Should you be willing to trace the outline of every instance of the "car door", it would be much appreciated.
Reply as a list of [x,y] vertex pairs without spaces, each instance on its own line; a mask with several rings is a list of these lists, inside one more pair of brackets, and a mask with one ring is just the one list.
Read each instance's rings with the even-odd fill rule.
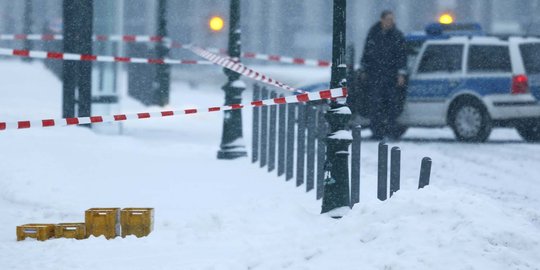
[[442,126],[446,124],[445,103],[450,97],[451,93],[462,85],[464,81],[464,61],[463,61],[465,46],[463,43],[442,43],[427,43],[415,71],[410,79],[407,96],[407,102],[405,112],[401,119],[401,123],[412,126]]

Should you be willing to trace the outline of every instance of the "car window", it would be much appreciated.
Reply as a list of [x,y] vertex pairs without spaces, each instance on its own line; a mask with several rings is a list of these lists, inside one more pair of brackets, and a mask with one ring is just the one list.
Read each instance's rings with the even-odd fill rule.
[[512,70],[509,49],[507,46],[478,45],[471,45],[469,50],[468,61],[468,72],[480,72],[484,73],[489,72],[511,72]]
[[453,72],[457,72],[461,71],[462,67],[463,45],[428,45],[422,57],[418,72],[420,73]]
[[529,44],[524,44],[520,45],[521,57],[522,55],[523,62],[525,66],[525,69],[528,74],[536,74],[540,73],[540,43],[527,43]]

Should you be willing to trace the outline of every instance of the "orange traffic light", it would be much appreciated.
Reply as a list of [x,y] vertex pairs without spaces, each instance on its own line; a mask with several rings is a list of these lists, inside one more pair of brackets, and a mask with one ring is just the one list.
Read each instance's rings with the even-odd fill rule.
[[218,16],[213,16],[209,21],[209,28],[214,32],[219,32],[223,30],[224,26],[224,19]]
[[439,22],[442,24],[451,24],[455,21],[454,20],[453,16],[449,13],[443,13],[439,18]]

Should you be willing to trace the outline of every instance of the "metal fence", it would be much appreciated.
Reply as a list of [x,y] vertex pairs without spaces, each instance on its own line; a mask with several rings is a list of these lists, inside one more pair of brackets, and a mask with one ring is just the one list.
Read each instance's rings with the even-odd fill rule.
[[[328,106],[325,102],[314,102],[291,104],[283,104],[275,106],[254,107],[253,112],[252,139],[252,163],[256,164],[279,177],[284,177],[286,181],[295,181],[297,187],[305,186],[306,192],[315,191],[316,200],[322,199],[324,192],[326,149],[325,141],[328,131],[328,126],[325,116]],[[390,165],[388,145],[384,143],[379,143],[377,196],[381,200],[385,200],[400,189],[401,161],[401,150],[395,146],[390,152]],[[350,165],[350,189],[351,207],[360,201],[361,145],[361,126],[352,128],[353,142],[351,146]],[[261,100],[280,97],[277,93],[255,83],[253,91],[253,100]],[[429,185],[431,166],[431,158],[424,158],[420,175],[419,189]],[[390,170],[390,177],[387,176]]]

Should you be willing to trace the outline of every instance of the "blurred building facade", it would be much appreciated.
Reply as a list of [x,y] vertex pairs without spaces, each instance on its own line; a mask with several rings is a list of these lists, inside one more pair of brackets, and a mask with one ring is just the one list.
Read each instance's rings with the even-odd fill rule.
[[[399,27],[405,32],[420,30],[428,23],[436,21],[439,15],[444,12],[452,12],[458,21],[469,22],[473,21],[480,22],[487,31],[500,33],[539,34],[540,22],[534,15],[540,11],[540,0],[359,0],[349,0],[348,5],[348,41],[361,48],[368,29],[377,21],[382,10],[389,9],[395,11]],[[243,0],[242,5],[243,44],[245,50],[275,54],[291,55],[305,57],[330,58],[332,22],[332,0]],[[227,38],[227,29],[217,33],[210,31],[208,27],[208,20],[213,16],[222,16],[227,22],[229,1],[219,0],[168,0],[169,35],[183,42],[193,42],[204,46],[225,47]],[[109,11],[123,19],[122,32],[126,34],[156,34],[156,26],[157,0],[124,0],[123,11]],[[21,33],[23,28],[23,18],[25,1],[0,0],[0,32],[5,33]],[[62,0],[31,0],[34,11],[32,17],[33,25],[32,30],[36,33],[41,33],[44,26],[50,21],[62,15],[61,6]],[[116,0],[94,0],[97,6],[102,2]]]

